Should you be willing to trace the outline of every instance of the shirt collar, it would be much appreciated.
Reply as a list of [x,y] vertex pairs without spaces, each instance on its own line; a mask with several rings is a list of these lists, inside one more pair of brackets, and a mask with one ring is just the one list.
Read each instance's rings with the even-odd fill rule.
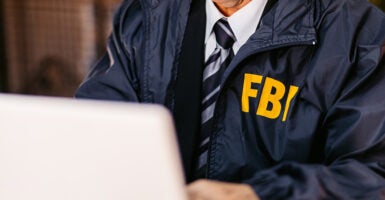
[[206,0],[206,9],[207,17],[206,28],[205,43],[207,41],[211,33],[212,33],[213,27],[218,20],[222,18],[227,18],[228,22],[234,33],[237,40],[240,44],[244,44],[248,39],[255,31],[258,25],[263,12],[265,6],[268,0],[253,0],[245,6],[235,13],[229,17],[225,17],[216,7],[212,0]]
[[206,23],[206,27],[205,44],[213,30],[213,28],[216,22],[220,19],[225,17],[217,8],[213,2],[211,1],[213,0],[206,0],[206,12],[207,18]]

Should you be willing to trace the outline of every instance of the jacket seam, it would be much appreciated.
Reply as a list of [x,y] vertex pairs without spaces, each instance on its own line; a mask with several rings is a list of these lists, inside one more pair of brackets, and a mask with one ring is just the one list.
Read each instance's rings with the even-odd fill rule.
[[[144,48],[145,56],[144,62],[143,77],[143,85],[142,89],[143,99],[144,102],[150,102],[150,94],[148,93],[149,85],[149,62],[150,58],[149,57],[150,53],[149,48],[150,50],[150,36],[151,32],[150,30],[151,20],[148,20],[151,18],[151,14],[149,9],[147,8],[143,8],[144,14],[143,25],[144,23],[144,30],[145,46],[144,44],[145,50]],[[143,0],[142,1],[141,0],[143,6]]]
[[[179,37],[177,42],[176,43],[178,47],[177,49],[176,58],[175,56],[172,72],[172,77],[169,88],[174,91],[176,90],[176,84],[178,76],[179,68],[178,69],[180,62],[181,48],[183,44],[184,36],[188,22],[187,17],[185,21],[179,23],[183,23],[183,28],[180,24],[179,27],[182,31],[183,29],[183,33],[180,33],[180,37]],[[171,97],[168,99],[165,100],[169,100],[169,102],[166,102],[173,114],[175,111],[175,92],[170,92],[167,90],[169,94],[167,96],[170,94],[171,94]],[[187,15],[189,15],[191,7],[191,0],[190,0],[188,5],[189,5],[187,9]]]

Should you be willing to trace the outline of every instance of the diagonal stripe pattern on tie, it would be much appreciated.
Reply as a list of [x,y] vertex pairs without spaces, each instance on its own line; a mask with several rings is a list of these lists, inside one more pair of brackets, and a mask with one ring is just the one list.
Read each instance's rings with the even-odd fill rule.
[[202,178],[206,177],[207,164],[209,143],[210,143],[210,136],[213,117],[216,103],[221,87],[220,83],[223,74],[226,68],[229,64],[234,56],[234,53],[232,47],[235,41],[236,41],[235,36],[226,19],[222,18],[216,22],[213,28],[217,43],[216,47],[213,53],[210,55],[205,64],[205,68],[203,73],[202,96],[201,130],[201,134],[199,150],[199,157],[197,163],[196,172],[195,174],[196,178]]

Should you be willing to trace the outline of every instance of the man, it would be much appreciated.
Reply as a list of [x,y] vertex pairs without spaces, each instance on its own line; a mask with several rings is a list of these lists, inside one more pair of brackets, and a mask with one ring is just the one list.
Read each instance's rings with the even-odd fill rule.
[[385,15],[364,0],[192,0],[125,0],[115,19],[114,29],[108,44],[108,54],[103,57],[77,92],[76,97],[83,98],[144,102],[163,104],[171,110],[175,119],[187,182],[205,178],[217,181],[200,180],[189,184],[188,191],[191,199],[315,199],[385,199]]

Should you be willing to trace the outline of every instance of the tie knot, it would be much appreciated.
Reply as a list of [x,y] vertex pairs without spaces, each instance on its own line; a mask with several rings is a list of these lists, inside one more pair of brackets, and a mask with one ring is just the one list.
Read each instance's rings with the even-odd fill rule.
[[213,29],[216,37],[217,43],[225,49],[227,49],[231,48],[235,41],[235,36],[230,26],[226,20],[222,18],[223,19],[218,20],[214,26],[214,28]]

